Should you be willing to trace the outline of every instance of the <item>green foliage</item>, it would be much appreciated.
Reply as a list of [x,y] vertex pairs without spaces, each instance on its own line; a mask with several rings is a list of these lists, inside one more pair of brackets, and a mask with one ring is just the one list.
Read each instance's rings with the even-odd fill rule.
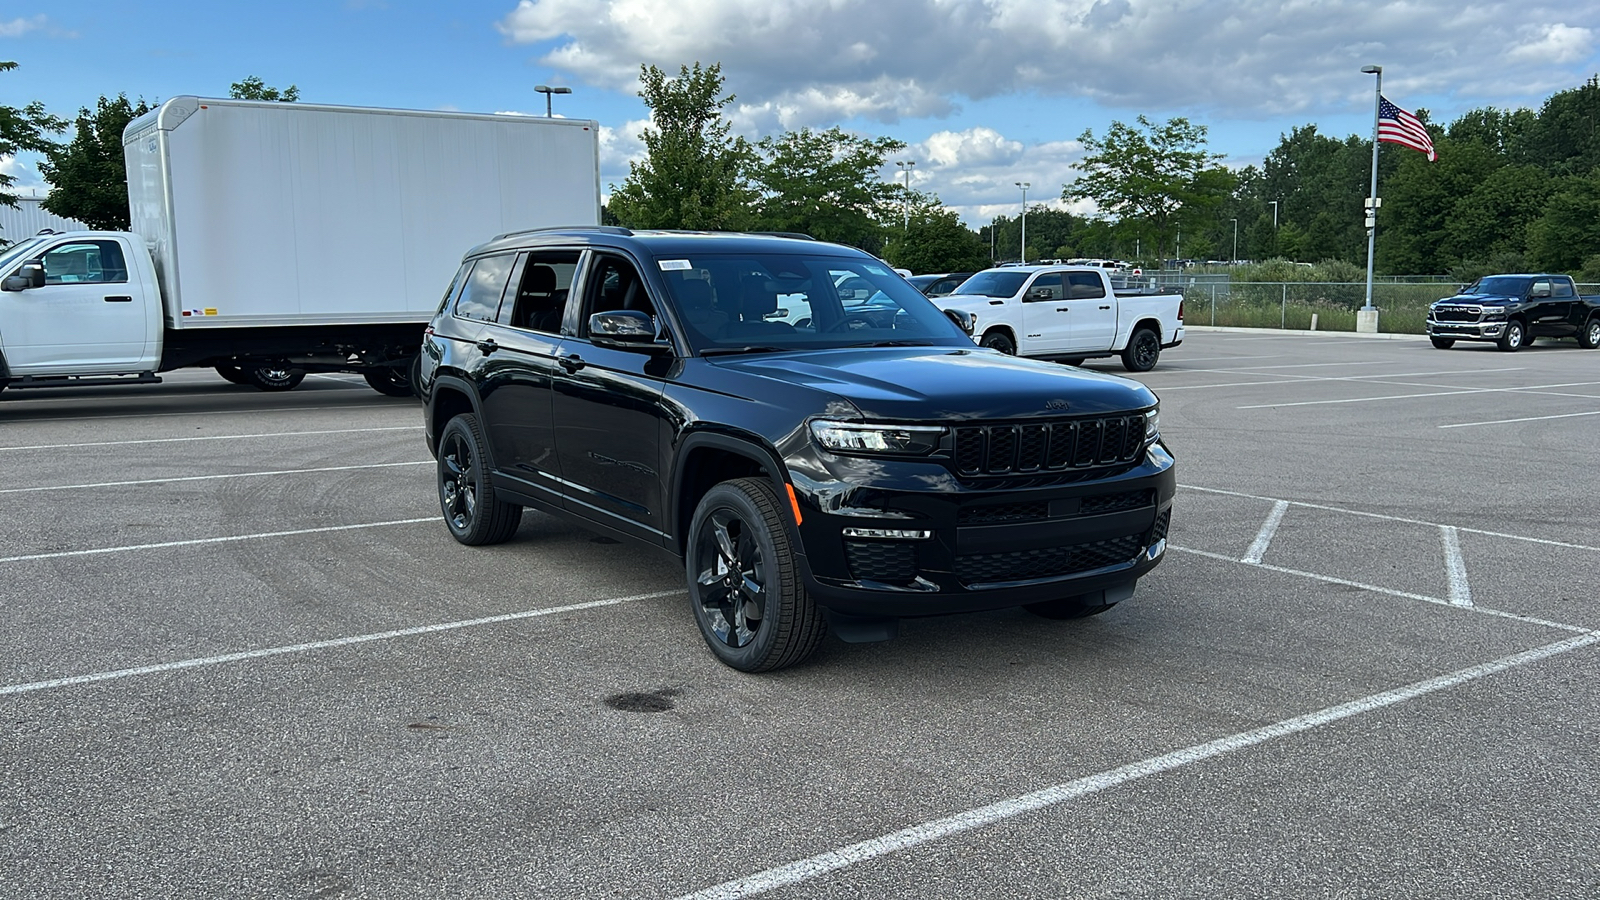
[[1575,280],[1581,284],[1590,285],[1600,284],[1600,253],[1587,258],[1580,269],[1575,275]]
[[230,97],[236,99],[265,101],[296,102],[299,97],[298,87],[294,85],[280,91],[278,88],[267,86],[260,77],[250,76],[241,81],[230,84]]
[[75,135],[68,144],[51,144],[45,151],[46,159],[40,162],[40,171],[54,188],[42,205],[56,215],[80,220],[99,230],[126,231],[130,226],[127,180],[122,139],[128,122],[154,108],[142,99],[135,104],[120,94],[115,98],[100,97],[94,110],[82,108],[75,122]]
[[909,225],[900,230],[892,226],[888,229],[890,236],[882,257],[894,265],[920,274],[979,270],[990,266],[989,247],[980,237],[962,224],[956,212],[945,208],[934,198],[918,197],[922,201],[911,216]]
[[1600,166],[1581,176],[1571,176],[1558,180],[1546,205],[1544,215],[1528,228],[1528,252],[1535,267],[1555,271],[1575,271],[1600,248]]
[[724,80],[718,63],[704,68],[697,62],[693,67],[681,66],[679,77],[670,79],[654,65],[642,66],[640,96],[652,111],[652,125],[641,134],[647,153],[642,162],[630,162],[630,174],[620,187],[613,185],[608,208],[627,227],[744,230],[754,221],[753,209],[758,196],[748,177],[754,161],[754,151],[745,139],[729,137],[730,125],[721,117],[721,109],[734,101],[734,95],[722,95]]
[[1076,181],[1063,187],[1063,200],[1091,200],[1143,240],[1153,237],[1156,256],[1164,256],[1170,236],[1186,221],[1199,219],[1207,210],[1218,206],[1234,187],[1235,175],[1214,163],[1222,156],[1205,150],[1207,128],[1178,116],[1159,126],[1142,115],[1137,118],[1138,129],[1115,120],[1103,139],[1098,139],[1087,129],[1079,139],[1088,153],[1079,165],[1083,173]]
[[824,240],[850,245],[876,253],[883,247],[884,223],[899,218],[905,190],[877,178],[886,156],[905,147],[904,142],[891,138],[868,138],[851,135],[836,127],[825,131],[802,130],[760,140],[758,147],[763,158],[752,174],[763,195],[756,208],[760,230],[799,232]]
[[[66,127],[63,121],[46,113],[41,103],[33,102],[22,108],[0,105],[0,156],[11,156],[24,151],[43,152],[54,145],[47,135],[61,132]],[[15,181],[13,176],[0,173],[0,205],[16,207],[16,195],[7,190]],[[11,61],[0,61],[0,72],[12,71],[18,64]],[[0,235],[0,246],[5,245],[4,237]]]

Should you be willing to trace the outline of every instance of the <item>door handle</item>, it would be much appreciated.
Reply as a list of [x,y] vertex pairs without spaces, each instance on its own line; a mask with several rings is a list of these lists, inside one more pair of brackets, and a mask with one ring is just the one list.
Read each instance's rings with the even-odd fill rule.
[[573,373],[584,367],[586,364],[579,355],[574,354],[557,358],[557,362],[569,373]]
[[1108,310],[1112,308],[1108,305],[1103,305],[1098,307],[1101,310]]
[[495,352],[499,349],[499,345],[492,339],[487,339],[476,343],[476,347],[486,356]]
[[104,296],[104,302],[127,302],[131,303],[133,299],[131,296],[121,295]]
[[1057,307],[1055,311],[1062,312],[1069,312],[1071,308],[1067,307]]

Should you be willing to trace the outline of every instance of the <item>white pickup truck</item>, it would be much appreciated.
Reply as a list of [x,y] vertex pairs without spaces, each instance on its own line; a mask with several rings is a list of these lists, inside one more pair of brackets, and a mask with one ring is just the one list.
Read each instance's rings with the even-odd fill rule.
[[356,371],[381,393],[407,397],[425,328],[467,242],[484,234],[599,221],[598,126],[594,121],[180,97],[130,122],[124,134],[132,232],[82,232],[36,235],[0,250],[0,389],[157,382],[157,373],[184,367],[212,367],[225,379],[271,391],[293,389],[308,372]]
[[981,345],[1014,355],[1050,359],[1076,365],[1088,358],[1120,355],[1125,368],[1136,373],[1153,369],[1163,349],[1177,346],[1184,340],[1182,295],[1116,291],[1105,270],[1089,266],[1011,266],[980,271],[937,302],[942,307],[964,311],[976,316],[975,340]]

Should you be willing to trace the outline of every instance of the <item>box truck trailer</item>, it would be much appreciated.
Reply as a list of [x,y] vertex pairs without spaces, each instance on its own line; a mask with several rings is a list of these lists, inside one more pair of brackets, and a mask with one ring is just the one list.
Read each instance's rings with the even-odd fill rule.
[[0,250],[0,389],[159,381],[158,373],[185,367],[211,367],[227,379],[271,391],[293,388],[309,372],[356,372],[382,393],[407,396],[423,331],[468,246],[490,233],[599,222],[598,125],[585,120],[211,99],[183,95],[132,121],[123,133],[132,231],[41,233]]

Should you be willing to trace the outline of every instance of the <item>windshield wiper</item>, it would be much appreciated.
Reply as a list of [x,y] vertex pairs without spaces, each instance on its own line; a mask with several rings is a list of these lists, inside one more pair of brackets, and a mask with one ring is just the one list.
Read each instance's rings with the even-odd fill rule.
[[760,346],[753,345],[740,347],[719,347],[706,349],[699,352],[702,357],[722,355],[730,355],[771,352],[783,352],[797,348],[760,345]]

